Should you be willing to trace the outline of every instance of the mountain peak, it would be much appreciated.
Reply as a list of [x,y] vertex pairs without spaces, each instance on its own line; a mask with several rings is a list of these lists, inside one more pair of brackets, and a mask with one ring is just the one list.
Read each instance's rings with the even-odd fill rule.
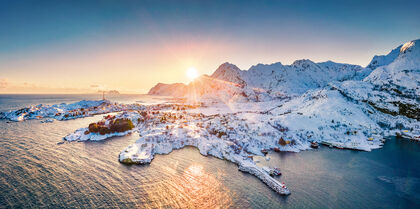
[[416,39],[418,40],[411,41],[404,44],[402,46],[400,50],[400,54],[402,54],[407,53],[419,48],[420,40],[420,39]]
[[222,64],[218,67],[216,71],[219,70],[227,69],[236,71],[240,71],[240,69],[235,65],[231,63],[227,62],[226,62]]
[[386,55],[378,55],[380,56],[375,55],[372,60],[368,65],[367,68],[369,68],[373,70],[379,67],[387,65],[391,63],[399,57],[405,57],[406,54],[411,54],[409,53],[413,52],[417,54],[420,54],[420,46],[419,48],[420,43],[420,39],[410,41],[404,44],[399,46]]
[[235,83],[241,85],[241,86],[245,84],[244,80],[242,78],[242,72],[236,65],[226,62],[225,62],[216,69],[216,71],[210,76],[213,78],[230,82]]
[[293,62],[291,66],[298,67],[308,68],[309,66],[316,65],[314,62],[308,59],[300,59],[302,60],[297,60]]
[[280,62],[274,62],[276,63],[268,64],[259,63],[256,65],[254,65],[249,68],[250,72],[251,71],[255,69],[268,68],[273,68],[271,67],[278,68],[279,68],[283,66],[284,65]]
[[420,58],[419,60],[420,54],[420,39],[418,39],[406,43],[404,44],[400,47],[398,56],[396,57],[390,65],[394,65],[395,69],[398,65],[402,70],[402,67],[406,69],[413,67],[416,68],[420,62]]
[[[393,53],[399,54],[395,58],[385,65],[381,65],[374,70],[369,76],[363,80],[376,85],[380,85],[393,86],[393,87],[406,95],[411,95],[412,98],[418,97],[419,93],[419,89],[418,88],[420,76],[418,72],[420,64],[420,39],[408,42],[393,50],[390,54]],[[390,55],[384,56],[389,57]]]
[[171,96],[181,96],[184,94],[185,94],[186,85],[182,83],[177,83],[169,84],[159,83],[157,84],[149,90],[148,94],[151,95]]

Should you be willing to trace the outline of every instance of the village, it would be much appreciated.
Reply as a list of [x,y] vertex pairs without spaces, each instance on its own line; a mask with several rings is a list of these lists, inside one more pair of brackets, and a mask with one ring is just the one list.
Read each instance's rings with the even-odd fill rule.
[[[320,90],[287,100],[274,100],[267,103],[251,102],[233,105],[227,105],[211,103],[167,103],[144,105],[136,103],[132,104],[113,103],[107,100],[91,101],[82,101],[70,104],[49,105],[39,105],[8,112],[2,113],[2,118],[18,122],[26,120],[39,120],[43,123],[58,120],[67,120],[98,115],[103,115],[103,119],[78,129],[64,137],[58,144],[75,141],[98,141],[134,133],[139,135],[139,139],[133,144],[121,151],[118,158],[122,164],[150,164],[156,154],[168,154],[175,149],[180,149],[186,146],[196,147],[202,155],[215,157],[226,160],[238,165],[239,170],[254,175],[275,191],[282,195],[291,194],[285,183],[279,181],[277,176],[282,175],[281,168],[263,166],[259,165],[256,156],[264,156],[271,152],[297,152],[310,149],[317,149],[321,144],[332,148],[365,151],[381,148],[385,142],[387,136],[407,137],[418,141],[418,134],[406,129],[384,129],[379,126],[374,117],[370,118],[360,112],[360,107],[352,104],[345,100],[335,91]],[[390,118],[384,118],[392,116],[382,115],[381,121],[395,121]],[[308,103],[313,106],[317,106],[324,111],[314,108],[308,108]],[[409,127],[413,123],[408,123],[404,127]],[[270,160],[269,156],[265,158],[266,162]]]

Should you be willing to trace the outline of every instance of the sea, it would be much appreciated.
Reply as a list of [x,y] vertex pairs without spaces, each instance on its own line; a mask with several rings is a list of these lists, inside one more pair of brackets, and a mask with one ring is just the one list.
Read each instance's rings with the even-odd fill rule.
[[[38,120],[19,122],[10,122],[0,119],[0,208],[420,208],[420,143],[406,139],[388,138],[383,148],[368,152],[334,149],[322,146],[318,149],[298,152],[269,153],[269,162],[261,156],[259,164],[277,167],[283,172],[278,181],[285,182],[292,193],[288,196],[279,195],[254,176],[239,171],[237,165],[227,161],[201,155],[196,148],[188,147],[174,151],[167,155],[157,155],[150,165],[125,165],[118,162],[118,154],[126,147],[136,141],[139,137],[136,133],[122,137],[114,137],[100,142],[75,142],[59,144],[63,137],[77,129],[101,119],[101,114],[93,117],[49,123],[42,123]],[[68,103],[84,100],[99,100],[103,95],[0,95],[0,111],[7,111],[38,104],[49,104]],[[164,102],[165,98],[142,95],[114,95],[106,98],[115,102],[151,104]]]

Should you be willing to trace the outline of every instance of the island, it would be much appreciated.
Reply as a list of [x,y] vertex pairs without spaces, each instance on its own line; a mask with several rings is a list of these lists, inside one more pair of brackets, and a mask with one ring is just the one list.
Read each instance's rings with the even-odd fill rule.
[[360,66],[328,62],[316,63],[309,60],[299,60],[290,65],[276,63],[269,65],[258,64],[245,71],[229,63],[224,63],[210,76],[204,75],[188,84],[158,84],[148,92],[154,95],[170,95],[185,98],[184,102],[178,102],[146,105],[114,103],[108,100],[90,101],[82,101],[70,104],[40,105],[0,113],[0,118],[21,122],[26,120],[43,119],[67,120],[103,114],[103,119],[75,131],[62,138],[67,142],[78,141],[95,141],[135,133],[139,133],[139,139],[120,152],[118,159],[122,164],[150,164],[156,154],[168,154],[175,149],[191,146],[196,147],[202,155],[215,157],[229,161],[237,165],[239,170],[254,175],[279,194],[287,196],[291,193],[286,184],[280,181],[276,174],[280,174],[281,168],[259,167],[255,161],[255,156],[263,156],[270,152],[297,152],[317,148],[319,143],[333,148],[366,151],[381,148],[389,136],[403,137],[420,141],[420,39],[399,46],[387,55],[375,56],[366,68]]

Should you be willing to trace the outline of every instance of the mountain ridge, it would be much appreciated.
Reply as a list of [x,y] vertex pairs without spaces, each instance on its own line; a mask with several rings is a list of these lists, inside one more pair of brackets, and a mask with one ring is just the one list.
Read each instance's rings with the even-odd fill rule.
[[[362,72],[367,70],[358,65],[343,64],[330,61],[326,62],[316,63],[310,60],[296,60],[292,65],[284,65],[279,62],[271,64],[259,64],[251,66],[248,70],[241,70],[236,65],[226,62],[222,64],[214,71],[212,75],[208,77],[213,79],[196,79],[201,81],[192,81],[189,85],[180,83],[168,84],[159,83],[150,90],[148,94],[157,95],[188,97],[192,95],[201,97],[206,92],[214,92],[209,90],[197,92],[197,90],[193,90],[194,83],[200,83],[201,87],[209,86],[216,87],[213,85],[202,85],[205,80],[209,82],[221,81],[225,81],[229,83],[217,82],[227,88],[231,88],[228,92],[236,92],[228,96],[234,97],[238,95],[243,95],[253,101],[260,100],[256,98],[262,98],[269,99],[288,94],[297,95],[301,94],[310,89],[326,86],[328,82],[335,80],[344,80],[356,77],[363,74]],[[317,78],[318,73],[324,74],[325,76]],[[287,81],[295,80],[295,82],[289,83]],[[242,88],[242,92],[238,91]]]
[[[369,89],[380,89],[393,94],[399,92],[404,96],[416,100],[420,99],[415,95],[420,95],[419,69],[420,63],[420,39],[408,42],[397,47],[392,50],[386,55],[380,55],[374,56],[369,64],[365,68],[357,65],[338,63],[332,61],[320,62],[317,63],[307,59],[296,60],[291,65],[284,65],[280,62],[276,62],[271,64],[257,64],[252,66],[247,70],[242,70],[232,63],[226,62],[222,64],[215,70],[211,76],[203,76],[193,81],[187,85],[179,83],[175,84],[158,84],[149,91],[149,94],[155,94],[190,98],[194,98],[194,101],[201,100],[205,101],[210,100],[220,100],[224,102],[253,101],[266,101],[278,98],[292,97],[301,95],[309,90],[318,89],[330,86],[337,88],[338,86],[357,89],[355,85],[364,86]],[[413,104],[413,101],[407,103]]]

